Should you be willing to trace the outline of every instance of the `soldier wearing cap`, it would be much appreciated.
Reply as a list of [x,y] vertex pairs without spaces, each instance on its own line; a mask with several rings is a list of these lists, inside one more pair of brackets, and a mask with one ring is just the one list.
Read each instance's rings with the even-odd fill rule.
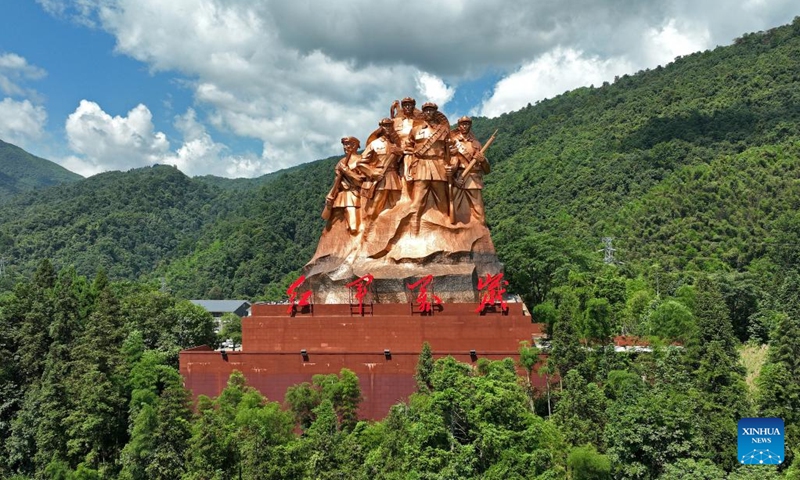
[[400,176],[398,172],[403,153],[394,127],[394,121],[389,118],[384,118],[379,123],[379,127],[370,137],[367,145],[362,154],[364,169],[367,173],[368,179],[362,186],[362,198],[364,205],[364,223],[375,219],[381,212],[394,206],[400,199],[402,187]]
[[[414,120],[421,118],[421,114],[420,110],[416,109],[416,102],[414,98],[406,97],[399,101],[395,101],[390,109],[391,117],[394,123],[394,129],[402,143],[407,139],[414,124]],[[398,106],[400,107],[399,113]]]
[[[485,224],[485,210],[482,197],[483,181],[483,174],[491,172],[489,163],[481,151],[481,145],[471,131],[472,121],[470,117],[464,116],[459,118],[457,127],[450,134],[452,146],[450,152],[456,166],[456,177],[455,184],[458,188],[453,189],[453,207],[455,211],[456,222],[467,223],[473,220]],[[465,177],[464,172],[474,160],[474,164]]]
[[411,229],[415,234],[419,232],[419,228],[421,217],[427,209],[433,207],[446,214],[448,210],[447,183],[448,178],[446,169],[447,165],[449,134],[449,123],[446,117],[438,111],[438,107],[435,103],[427,102],[422,106],[422,120],[416,121],[404,146],[404,151],[410,158],[407,171],[406,180],[411,183]]
[[361,222],[359,212],[361,204],[360,197],[360,188],[366,177],[363,172],[363,163],[362,156],[357,153],[361,142],[355,137],[343,137],[341,141],[345,155],[337,164],[335,169],[338,182],[333,187],[326,199],[332,210],[331,223],[336,219],[336,212],[340,212],[346,222],[347,228],[350,234],[355,235],[359,230]]

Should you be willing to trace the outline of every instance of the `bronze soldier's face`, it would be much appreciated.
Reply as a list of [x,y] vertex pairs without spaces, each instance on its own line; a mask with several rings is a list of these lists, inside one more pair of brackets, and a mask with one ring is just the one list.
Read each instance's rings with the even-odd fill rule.
[[343,147],[345,154],[349,154],[354,153],[357,151],[357,146],[353,143],[348,143],[343,143]]
[[458,124],[458,131],[465,135],[469,133],[471,129],[471,123],[465,122],[463,122]]
[[405,116],[412,116],[413,114],[414,109],[415,105],[412,103],[403,103],[402,105],[402,109]]
[[437,110],[431,109],[433,108],[423,109],[423,116],[426,121],[431,121],[434,119],[434,115],[436,111]]

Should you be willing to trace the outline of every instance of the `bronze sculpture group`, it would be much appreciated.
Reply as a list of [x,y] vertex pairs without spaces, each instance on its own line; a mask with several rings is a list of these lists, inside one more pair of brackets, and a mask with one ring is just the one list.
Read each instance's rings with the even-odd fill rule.
[[[418,110],[414,99],[408,97],[393,104],[390,110],[391,117],[382,119],[377,129],[369,137],[362,153],[357,153],[360,143],[354,136],[341,139],[345,155],[337,164],[334,184],[327,196],[323,218],[328,219],[328,230],[337,222],[344,222],[349,235],[368,234],[374,233],[377,226],[411,235],[419,235],[422,217],[432,209],[441,213],[451,225],[477,223],[485,226],[484,206],[481,192],[483,185],[482,175],[491,170],[480,144],[471,131],[472,121],[469,117],[460,117],[457,128],[451,131],[449,121],[434,103],[427,102]],[[437,217],[433,217],[431,224],[444,223]]]
[[404,301],[408,283],[427,276],[435,279],[437,294],[446,301],[476,301],[476,278],[502,271],[486,222],[482,195],[483,175],[491,170],[484,154],[495,135],[482,147],[471,131],[472,121],[469,117],[461,117],[452,131],[449,122],[434,103],[427,102],[418,110],[414,98],[405,98],[392,104],[389,117],[382,119],[363,145],[356,137],[346,137],[341,140],[345,155],[335,166],[335,180],[326,198],[322,215],[327,221],[314,255],[303,270],[316,303],[347,303],[352,279],[374,278],[381,301]]

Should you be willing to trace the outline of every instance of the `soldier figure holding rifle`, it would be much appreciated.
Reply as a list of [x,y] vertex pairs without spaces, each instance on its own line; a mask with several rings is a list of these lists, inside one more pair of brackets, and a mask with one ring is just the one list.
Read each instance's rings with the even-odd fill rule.
[[379,123],[379,127],[370,137],[362,156],[364,163],[364,169],[367,173],[369,180],[362,184],[362,198],[364,206],[363,219],[365,224],[377,217],[382,211],[392,208],[400,199],[402,187],[400,176],[398,172],[403,153],[399,145],[399,139],[393,127],[393,121],[389,118],[384,118]]
[[349,234],[354,235],[360,230],[360,191],[361,185],[366,178],[363,172],[363,159],[357,152],[360,146],[360,141],[354,137],[344,137],[341,141],[345,155],[336,165],[336,177],[334,184],[326,198],[326,204],[322,216],[329,221],[330,226],[337,218],[337,212],[342,212]]
[[457,222],[468,223],[472,220],[485,224],[485,210],[482,197],[483,181],[483,174],[490,172],[490,166],[484,154],[485,149],[489,146],[494,138],[494,134],[482,150],[481,145],[471,131],[472,121],[470,117],[465,116],[458,119],[458,127],[449,134],[452,142],[451,153],[456,162],[455,184],[457,188],[452,189],[452,207]]

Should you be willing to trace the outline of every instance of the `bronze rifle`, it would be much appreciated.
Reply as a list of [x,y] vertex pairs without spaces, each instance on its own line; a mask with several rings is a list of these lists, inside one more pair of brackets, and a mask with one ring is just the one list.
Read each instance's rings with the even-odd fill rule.
[[[460,175],[460,178],[465,180],[476,164],[479,156],[474,154],[470,162]],[[481,156],[483,156],[496,137],[498,130],[496,130],[487,141],[484,145],[480,151]]]

